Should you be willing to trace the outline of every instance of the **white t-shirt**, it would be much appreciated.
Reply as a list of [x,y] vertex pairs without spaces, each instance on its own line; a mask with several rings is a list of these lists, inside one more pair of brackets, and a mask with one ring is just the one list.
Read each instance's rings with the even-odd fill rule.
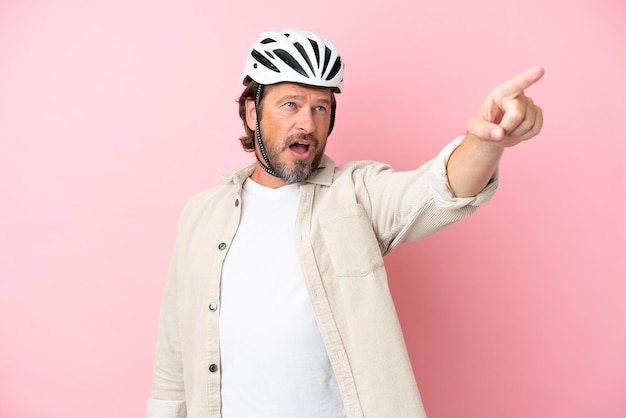
[[314,317],[310,301],[295,249],[295,227],[300,185],[292,184],[276,189],[266,188],[247,178],[243,188],[241,221],[223,266],[221,288],[220,331],[222,418],[345,418],[345,413],[335,377]]

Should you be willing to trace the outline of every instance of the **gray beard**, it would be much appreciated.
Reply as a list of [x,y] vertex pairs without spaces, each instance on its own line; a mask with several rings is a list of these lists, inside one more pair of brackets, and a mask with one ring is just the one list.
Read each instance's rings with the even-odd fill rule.
[[297,160],[294,166],[288,168],[285,164],[279,163],[274,165],[274,171],[277,177],[278,177],[287,183],[296,183],[305,181],[319,165],[322,155],[321,153],[316,155],[316,156],[310,165],[305,161]]
[[[315,169],[317,169],[324,152],[324,149],[318,150],[311,164],[302,160],[295,160],[295,165],[291,166],[291,167],[279,161],[278,160],[278,156],[285,148],[276,147],[268,148],[266,146],[266,153],[269,160],[272,165],[275,175],[287,183],[295,183],[302,182],[308,179]],[[313,139],[316,147],[318,143],[317,139],[310,136],[305,136],[309,139]],[[286,144],[290,143],[294,138],[293,136],[286,139]]]

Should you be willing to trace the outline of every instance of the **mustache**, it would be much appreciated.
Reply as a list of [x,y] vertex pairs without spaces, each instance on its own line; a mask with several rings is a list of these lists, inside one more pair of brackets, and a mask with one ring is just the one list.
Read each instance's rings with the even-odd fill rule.
[[288,136],[285,140],[284,146],[287,147],[295,141],[295,140],[300,139],[311,141],[316,148],[318,147],[319,143],[319,141],[314,135],[306,133],[299,133]]

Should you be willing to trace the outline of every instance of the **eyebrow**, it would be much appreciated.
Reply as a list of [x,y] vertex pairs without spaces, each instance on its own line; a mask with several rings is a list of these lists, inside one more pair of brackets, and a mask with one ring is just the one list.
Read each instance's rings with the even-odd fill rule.
[[[304,95],[292,94],[287,94],[278,98],[277,98],[276,102],[283,102],[286,100],[302,100],[304,99]],[[331,104],[331,100],[326,98],[323,98],[318,100],[317,99],[316,103],[320,104]]]

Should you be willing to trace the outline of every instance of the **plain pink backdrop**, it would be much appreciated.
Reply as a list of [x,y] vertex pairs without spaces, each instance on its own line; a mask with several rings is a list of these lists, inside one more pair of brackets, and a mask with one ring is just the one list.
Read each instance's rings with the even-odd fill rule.
[[338,120],[327,151],[339,164],[352,159],[378,159],[402,169],[414,168],[433,156],[445,143],[464,132],[466,123],[490,88],[533,65],[544,65],[547,76],[527,92],[544,108],[546,123],[541,136],[504,154],[499,194],[474,216],[428,240],[406,245],[387,258],[392,288],[418,382],[429,418],[626,417],[626,293],[624,197],[626,138],[626,8],[620,0],[529,1],[463,0],[365,2],[328,0],[300,4],[275,0],[229,2],[142,0],[4,0],[0,4],[0,416],[4,418],[142,417],[149,392],[159,307],[180,210],[189,196],[222,180],[218,177],[253,161],[236,141],[242,130],[235,101],[242,88],[240,77],[247,50],[261,31],[303,27],[334,40],[346,62],[346,88],[339,98]]

